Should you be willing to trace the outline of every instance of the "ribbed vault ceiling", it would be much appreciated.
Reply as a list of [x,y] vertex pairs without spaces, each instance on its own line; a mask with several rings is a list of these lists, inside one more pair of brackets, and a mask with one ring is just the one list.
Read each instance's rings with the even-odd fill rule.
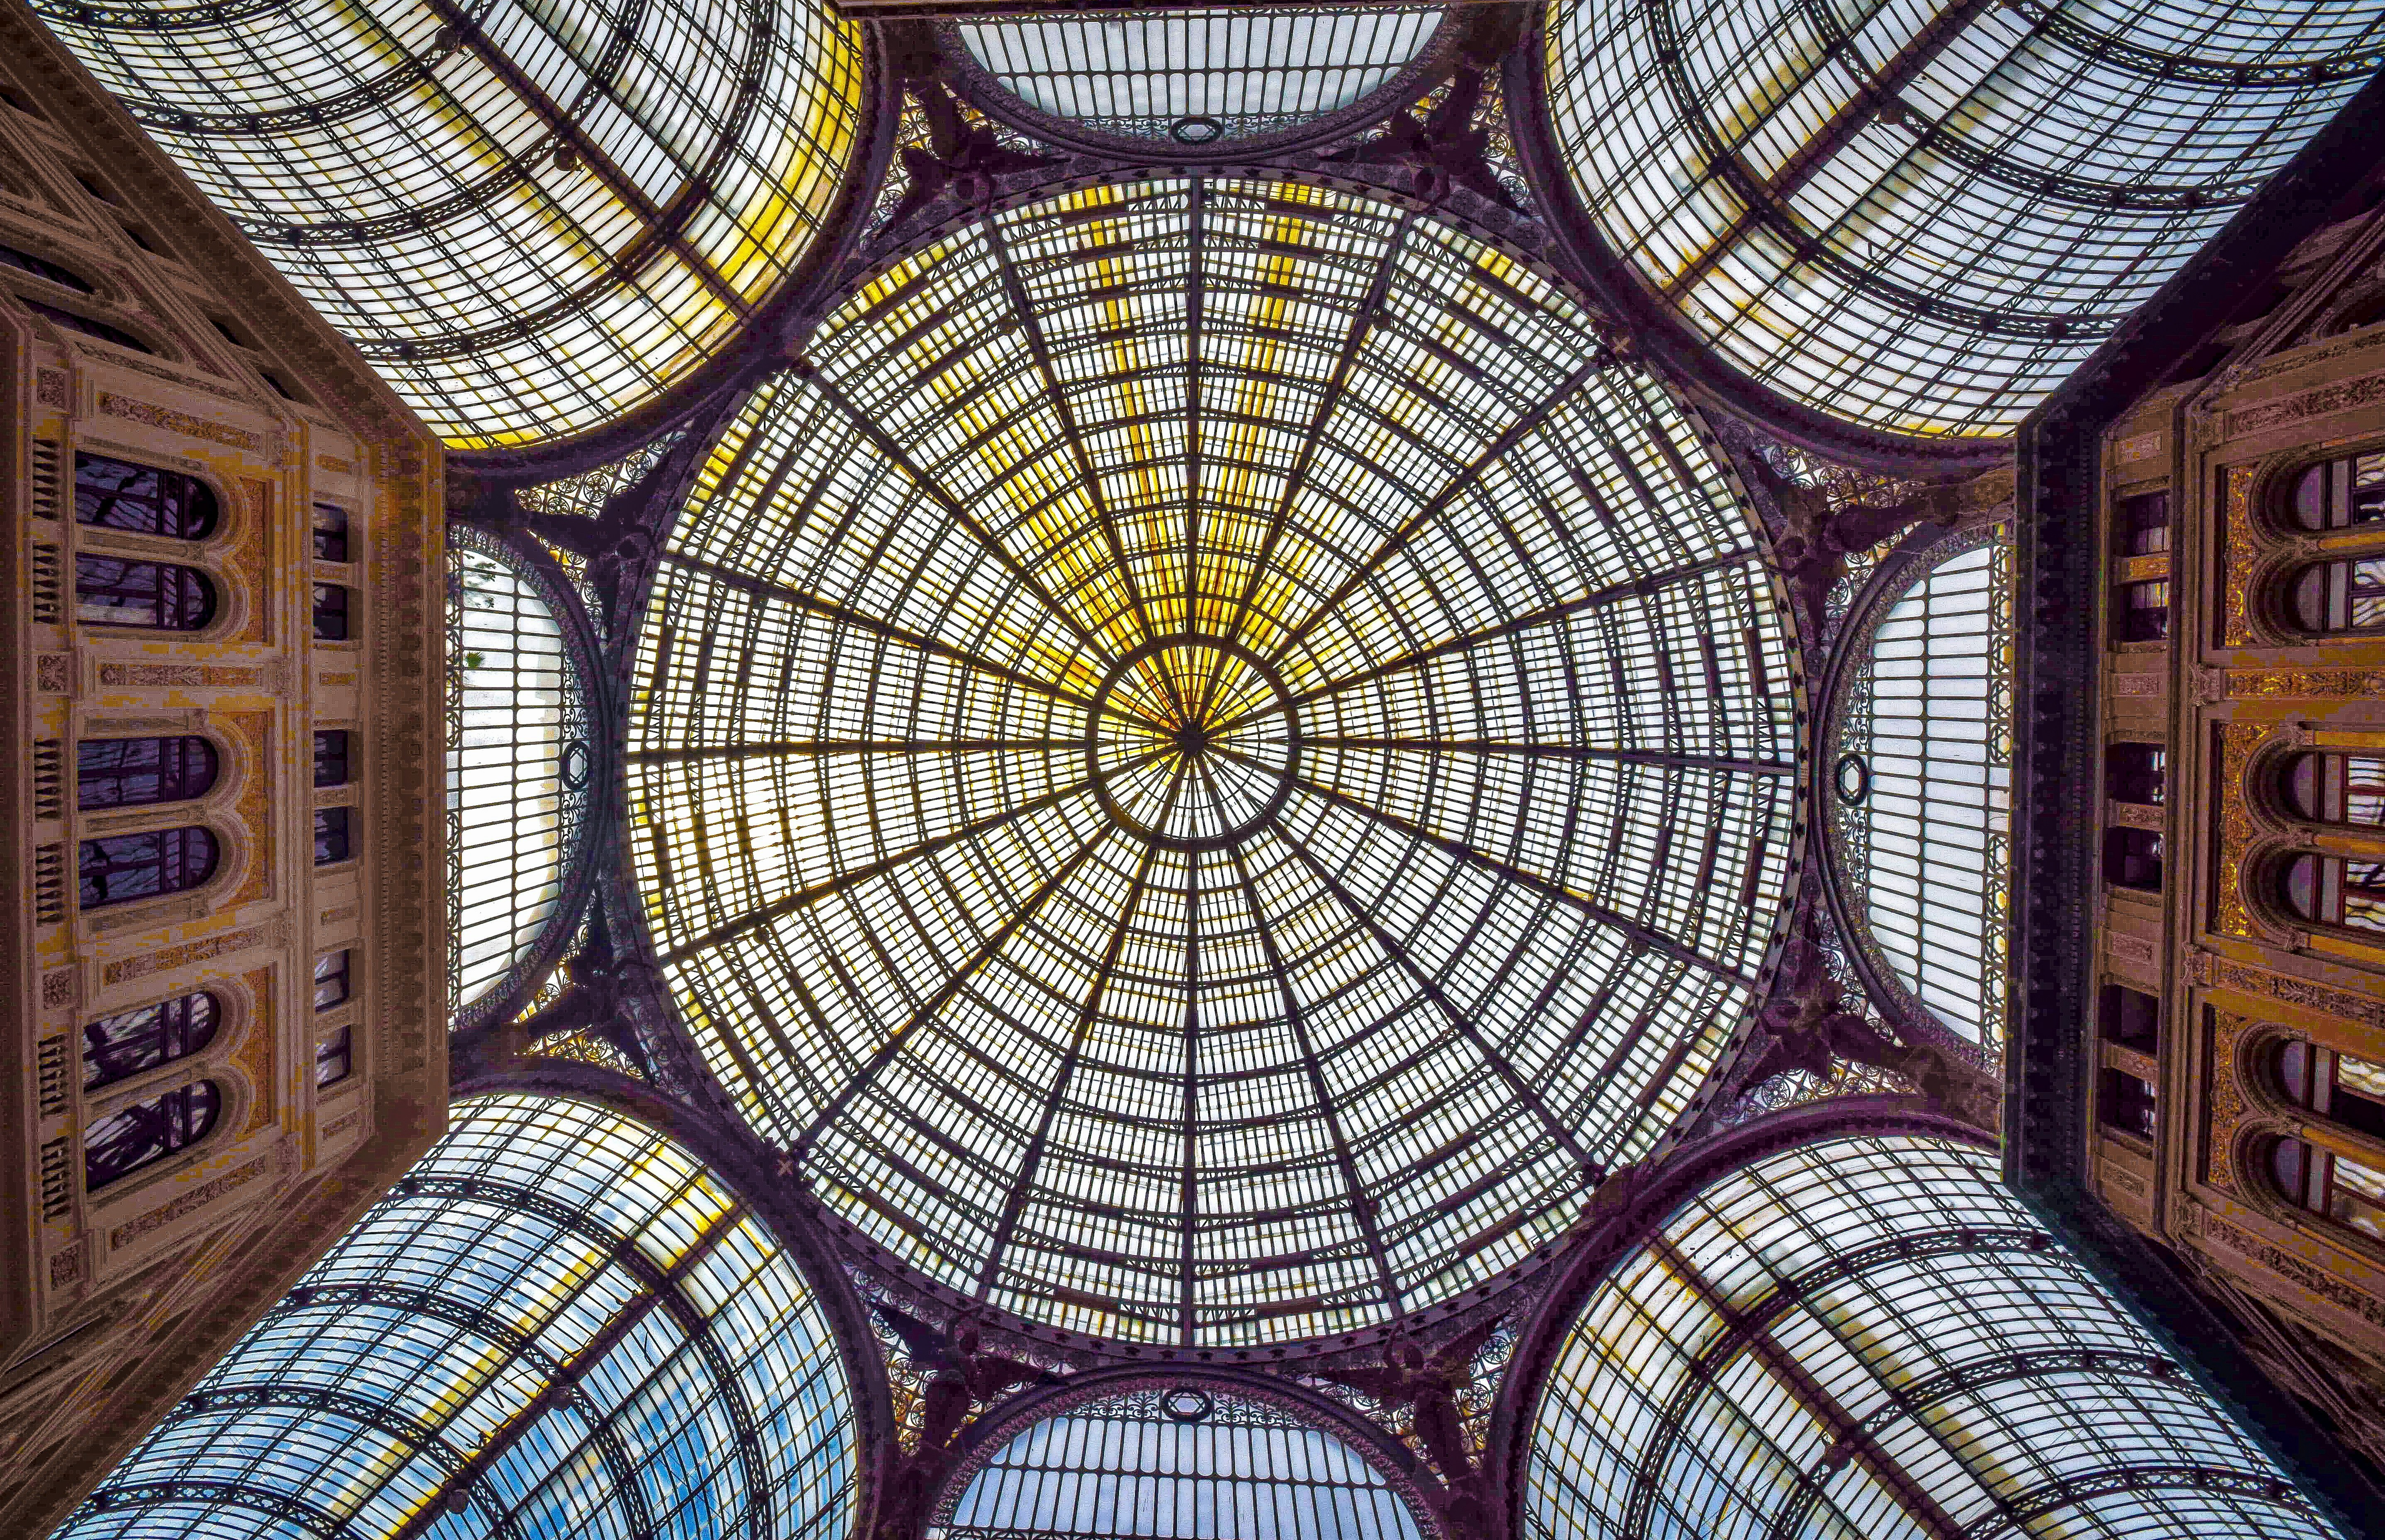
[[759,393],[715,451],[664,562],[640,650],[630,774],[638,864],[671,985],[716,1071],[759,1132],[791,1149],[829,1205],[936,1282],[1053,1326],[1169,1345],[1255,1344],[1381,1323],[1467,1289],[1550,1240],[1601,1173],[1645,1153],[1671,1129],[1732,1039],[1782,899],[1792,851],[1793,677],[1749,522],[1691,422],[1655,382],[1610,362],[1585,312],[1520,264],[1420,215],[1292,183],[1177,181],[1095,188],[988,218],[872,279],[818,330],[803,368]]

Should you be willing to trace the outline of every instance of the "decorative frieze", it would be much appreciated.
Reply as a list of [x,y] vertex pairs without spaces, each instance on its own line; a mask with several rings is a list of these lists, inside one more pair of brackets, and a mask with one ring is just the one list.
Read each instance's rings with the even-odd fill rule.
[[180,411],[104,391],[98,395],[101,413],[252,453],[260,451],[264,444],[259,434],[219,422],[211,421]]
[[2190,958],[2190,975],[2195,983],[2209,987],[2224,987],[2385,1029],[2385,1002],[2307,980],[2282,975],[2204,952],[2195,952]]
[[269,944],[273,926],[257,926],[131,956],[107,965],[103,975],[105,984],[113,985],[160,971]]
[[2228,1189],[2234,1184],[2233,1153],[2237,1132],[2247,1112],[2246,1101],[2236,1070],[2239,1045],[2251,1023],[2246,1017],[2215,1010],[2205,1067],[2207,1119],[2205,1179],[2214,1185]]
[[2227,1219],[2204,1209],[2199,1216],[2196,1228],[2204,1239],[2327,1302],[2357,1316],[2373,1326],[2385,1330],[2385,1303],[2344,1279],[2278,1246],[2260,1240]]
[[119,1249],[157,1230],[164,1227],[268,1174],[269,1161],[259,1159],[187,1189],[165,1204],[112,1229],[109,1234],[110,1249]]
[[2321,416],[2329,415],[2385,401],[2385,373],[2371,373],[2321,386],[2277,401],[2230,411],[2226,419],[2229,436],[2249,434]]
[[2244,855],[2254,833],[2244,784],[2248,766],[2268,729],[2259,723],[2221,723],[2218,794],[2220,801],[2220,832],[2215,895],[2216,927],[2220,933],[2250,939],[2257,933],[2243,897],[2242,881]]

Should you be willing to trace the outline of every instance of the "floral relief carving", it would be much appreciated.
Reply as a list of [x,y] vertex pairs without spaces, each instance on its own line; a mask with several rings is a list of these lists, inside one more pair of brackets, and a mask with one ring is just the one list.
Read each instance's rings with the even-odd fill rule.
[[2227,675],[2228,698],[2243,699],[2294,697],[2306,698],[2385,698],[2385,670],[2355,669],[2245,670]]
[[110,1249],[119,1249],[268,1174],[268,1161],[258,1160],[191,1188],[169,1202],[131,1221],[115,1227],[109,1233]]
[[174,410],[103,391],[99,397],[99,409],[103,414],[174,432],[192,437],[254,453],[259,450],[263,442],[257,434]]
[[2207,1091],[2206,1179],[2215,1185],[2231,1189],[2235,1186],[2234,1150],[2239,1127],[2246,1116],[2247,1106],[2239,1071],[2239,1047],[2250,1022],[2241,1015],[2215,1011],[2205,1070]]
[[2203,1235],[2265,1271],[2366,1321],[2369,1324],[2385,1329],[2385,1303],[2331,1272],[2281,1248],[2260,1240],[2222,1217],[2205,1211],[2199,1226]]
[[42,404],[63,409],[69,406],[69,383],[68,375],[60,370],[43,369],[37,372],[37,400]]
[[2373,1027],[2385,1028],[2385,1003],[2350,991],[2272,972],[2207,954],[2197,954],[2191,973],[2196,983],[2214,987],[2224,987],[2341,1018]]
[[2250,433],[2311,418],[2352,409],[2385,399],[2385,373],[2373,373],[2323,386],[2278,401],[2229,413],[2228,429],[2229,436]]
[[2251,643],[2250,599],[2252,571],[2257,561],[2258,539],[2252,514],[2253,467],[2233,465],[2227,470],[2223,497],[2225,508],[2225,543],[2222,629],[2223,645],[2241,647]]
[[2246,850],[2254,833],[2245,783],[2246,770],[2267,729],[2263,724],[2220,723],[2220,833],[2214,926],[2220,933],[2251,939],[2258,933],[2243,897],[2242,880]]
[[250,995],[254,1015],[245,1038],[234,1060],[250,1081],[253,1096],[249,1115],[238,1136],[244,1137],[271,1123],[275,1118],[277,1081],[274,1059],[273,970],[263,967],[243,975]]

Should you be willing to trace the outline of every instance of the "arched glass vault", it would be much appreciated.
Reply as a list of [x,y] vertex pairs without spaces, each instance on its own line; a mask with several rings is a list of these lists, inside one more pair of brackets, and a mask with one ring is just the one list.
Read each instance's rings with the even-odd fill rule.
[[1960,1540],[2024,1535],[2308,1540],[2338,1534],[2161,1346],[2003,1185],[1992,1155],[1941,1139],[1889,1135],[1827,1138],[1753,1161],[1715,1180],[1608,1271],[1567,1332],[1531,1417],[1518,1517],[1525,1540],[1583,1540],[1649,1535]]
[[438,433],[463,449],[518,446],[596,427],[650,400],[733,344],[747,318],[777,292],[818,238],[858,151],[863,99],[862,32],[817,0],[298,0],[284,4],[45,4],[37,12],[205,193]]
[[711,1067],[757,1131],[791,1150],[830,1208],[937,1283],[1049,1325],[1164,1346],[1258,1344],[1399,1321],[1532,1255],[1606,1171],[1657,1148],[1735,1037],[1792,870],[1798,681],[1747,514],[1693,420],[1655,380],[1612,362],[1586,311],[1530,268],[1424,215],[1296,183],[1192,179],[1100,186],[994,215],[873,277],[822,324],[797,371],[761,391],[718,445],[663,561],[639,647],[629,762],[634,853],[668,983]]
[[1922,436],[2006,433],[2219,229],[2385,63],[2385,19],[2374,6],[2317,0],[1561,0],[1549,10],[1545,64],[1550,119],[1567,173],[1601,241],[1651,300],[1729,364],[1792,400],[1850,423]]
[[862,1466],[847,1372],[818,1297],[776,1238],[739,1197],[675,1143],[631,1119],[580,1100],[504,1094],[459,1103],[449,1133],[199,1383],[71,1516],[59,1540],[407,1537],[411,1540],[600,1536],[611,1540],[843,1540],[855,1521]]

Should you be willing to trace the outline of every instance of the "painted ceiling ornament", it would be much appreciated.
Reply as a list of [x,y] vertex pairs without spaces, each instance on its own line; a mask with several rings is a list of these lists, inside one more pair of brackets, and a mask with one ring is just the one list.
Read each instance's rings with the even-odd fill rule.
[[1776,1077],[1800,1071],[1827,1083],[1842,1062],[1879,1070],[1907,1079],[1933,1104],[1943,1105],[1957,1094],[1964,1070],[1935,1045],[1901,1044],[1861,1012],[1860,1000],[1853,1008],[1829,970],[1809,918],[1804,931],[1788,942],[1773,996],[1757,1016],[1761,1035],[1746,1051],[1733,1100],[1743,1097]]
[[1063,157],[1032,154],[1005,144],[993,124],[973,112],[968,112],[941,80],[924,75],[906,81],[906,92],[920,109],[930,131],[927,147],[906,144],[898,151],[908,189],[886,219],[886,229],[900,230],[918,214],[944,199],[965,208],[992,203],[998,178],[1014,173],[1059,166]]

